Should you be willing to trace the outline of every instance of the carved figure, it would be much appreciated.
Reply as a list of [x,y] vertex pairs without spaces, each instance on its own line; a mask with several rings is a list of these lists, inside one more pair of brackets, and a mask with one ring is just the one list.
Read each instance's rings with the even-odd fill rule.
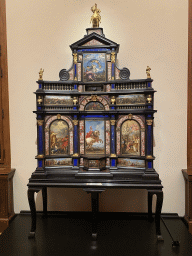
[[43,75],[44,69],[41,68],[39,72],[39,79],[37,80],[43,80]]
[[93,131],[92,130],[91,128],[90,133],[89,131],[86,135],[86,140],[85,138],[87,149],[93,148],[92,147],[94,143],[99,143],[97,142],[103,143],[103,140],[99,138],[100,134],[101,133],[97,130]]
[[151,69],[148,65],[146,69],[147,78],[151,78],[151,77],[150,73]]
[[90,23],[92,22],[93,29],[95,27],[99,27],[99,22],[101,22],[100,19],[101,21],[101,17],[99,13],[101,12],[100,9],[97,9],[97,4],[95,4],[92,8],[91,6],[91,10],[93,13],[92,17],[91,15],[91,19]]

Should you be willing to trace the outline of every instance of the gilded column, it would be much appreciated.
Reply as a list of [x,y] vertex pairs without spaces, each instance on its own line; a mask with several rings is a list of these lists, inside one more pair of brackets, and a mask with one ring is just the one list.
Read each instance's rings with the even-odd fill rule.
[[[74,80],[77,81],[77,53],[73,53],[73,57],[74,69]],[[77,84],[74,84],[74,89],[77,89]]]

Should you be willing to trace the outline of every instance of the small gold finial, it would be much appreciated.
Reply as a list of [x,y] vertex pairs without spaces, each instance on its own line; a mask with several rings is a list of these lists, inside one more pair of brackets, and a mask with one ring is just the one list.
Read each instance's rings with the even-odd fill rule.
[[73,104],[76,105],[78,101],[76,96],[75,98],[74,96],[73,100]]
[[37,102],[39,106],[43,101],[41,96],[38,96]]
[[151,69],[148,65],[146,69],[147,78],[151,78],[151,77],[150,73]]
[[149,95],[147,97],[147,103],[152,103],[152,97],[153,96]]
[[57,119],[61,119],[61,115],[59,114],[57,114]]
[[43,75],[44,69],[41,68],[39,72],[39,79],[37,80],[43,80]]
[[91,12],[92,10],[93,14],[91,17],[90,24],[92,21],[92,25],[93,29],[95,27],[99,27],[99,22],[101,22],[101,17],[99,13],[101,12],[100,9],[97,8],[97,4],[95,2],[95,5],[91,7]]
[[116,100],[114,95],[113,97],[112,95],[111,102],[113,104],[114,104]]

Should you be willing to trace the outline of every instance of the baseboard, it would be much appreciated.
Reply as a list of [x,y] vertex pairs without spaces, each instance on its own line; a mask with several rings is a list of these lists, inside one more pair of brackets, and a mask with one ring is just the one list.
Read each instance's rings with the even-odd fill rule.
[[[135,217],[148,217],[148,213],[136,212],[100,212],[98,213],[100,217],[104,217],[107,216],[108,218],[112,217],[116,218],[119,216],[122,218],[127,218],[128,216]],[[50,215],[56,216],[56,215],[60,216],[77,217],[81,218],[84,217],[88,216],[92,214],[91,211],[48,211],[47,214]],[[182,218],[184,217],[180,217],[177,213],[163,213],[162,212],[161,217],[168,219],[169,218],[173,219],[174,218]],[[22,210],[21,212],[20,210],[20,215],[29,215],[32,213],[28,210]],[[43,214],[43,211],[37,211],[37,214]],[[155,215],[154,213],[153,216]]]

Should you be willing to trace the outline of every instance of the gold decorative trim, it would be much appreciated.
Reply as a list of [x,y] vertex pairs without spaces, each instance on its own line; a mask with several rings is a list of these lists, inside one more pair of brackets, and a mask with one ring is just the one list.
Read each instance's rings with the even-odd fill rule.
[[44,69],[41,68],[39,72],[39,79],[37,80],[42,81],[43,79],[43,75]]
[[44,120],[37,120],[37,124],[40,126],[42,126],[44,122]]
[[111,124],[111,125],[115,125],[116,121],[117,120],[110,120]]
[[153,156],[149,155],[148,156],[147,154],[146,159],[153,160],[155,158]]
[[111,102],[113,104],[114,104],[116,100],[114,95],[113,97],[112,95]]
[[128,115],[128,119],[132,119],[132,116],[134,115],[130,114]]
[[153,96],[149,95],[147,97],[147,103],[151,103],[152,101],[152,97]]
[[73,124],[76,125],[78,125],[78,120],[73,120]]
[[61,119],[61,115],[59,114],[57,114],[57,119]]
[[77,81],[77,77],[75,77],[74,80]]
[[150,73],[151,69],[148,65],[146,69],[147,78],[150,79],[151,77]]
[[78,153],[74,153],[73,156],[74,157],[79,157],[79,154]]
[[93,101],[97,101],[97,95],[91,95],[91,100]]
[[114,63],[115,63],[115,52],[111,52],[111,62]]
[[39,106],[43,101],[41,96],[38,96],[37,102]]
[[44,155],[37,155],[36,157],[37,159],[41,159],[44,158]]
[[74,97],[73,100],[73,104],[76,105],[78,101],[77,97]]
[[77,53],[73,53],[73,58],[74,64],[77,64]]
[[117,157],[117,155],[115,154],[111,154],[110,157]]
[[114,80],[114,77],[112,77],[111,80]]
[[153,120],[149,119],[151,120],[146,120],[147,124],[147,125],[151,126],[153,124]]

